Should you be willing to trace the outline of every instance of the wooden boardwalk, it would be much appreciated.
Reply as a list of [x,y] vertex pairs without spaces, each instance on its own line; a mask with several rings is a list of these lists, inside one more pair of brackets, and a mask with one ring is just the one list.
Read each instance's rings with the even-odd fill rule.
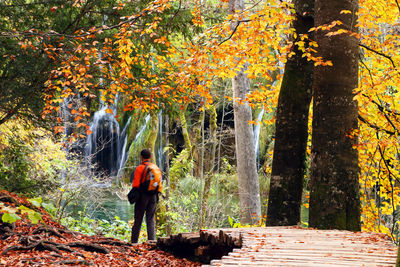
[[307,267],[322,266],[395,266],[397,253],[397,248],[388,237],[382,234],[359,232],[355,233],[348,231],[307,229],[296,227],[258,227],[254,228],[235,228],[203,230],[199,233],[186,233],[158,239],[157,245],[161,248],[178,253],[184,256],[210,263],[202,266],[303,266]]
[[[246,228],[226,229],[222,230],[227,234],[242,239],[242,247],[235,249],[226,256],[219,260],[212,260],[210,264],[205,266],[321,266],[395,266],[397,252],[397,248],[388,238],[381,234],[369,233],[361,232],[355,233],[347,231],[329,230],[317,230],[292,227],[266,227],[262,228]],[[220,230],[206,230],[216,235]]]

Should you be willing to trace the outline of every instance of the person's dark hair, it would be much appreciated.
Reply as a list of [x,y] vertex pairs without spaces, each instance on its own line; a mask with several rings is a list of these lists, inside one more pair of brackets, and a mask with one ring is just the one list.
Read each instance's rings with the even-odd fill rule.
[[140,152],[140,156],[141,155],[143,159],[150,159],[152,154],[150,150],[146,149],[144,149]]

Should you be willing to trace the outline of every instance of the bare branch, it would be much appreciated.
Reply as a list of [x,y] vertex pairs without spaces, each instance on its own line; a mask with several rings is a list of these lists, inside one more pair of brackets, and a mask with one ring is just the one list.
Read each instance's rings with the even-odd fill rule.
[[400,6],[398,0],[395,0],[397,6],[399,10],[400,13]]
[[238,21],[235,27],[232,31],[229,37],[219,43],[218,46],[229,40],[230,40],[237,30],[241,22],[242,21]]
[[366,124],[370,127],[378,131],[382,131],[390,135],[395,135],[395,132],[394,131],[390,131],[386,129],[384,129],[378,126],[373,124],[365,119],[365,118],[360,115],[358,115],[358,119],[362,122]]
[[367,70],[369,74],[371,81],[373,87],[375,87],[375,84],[373,78],[372,73],[370,69],[365,63],[362,59],[360,55],[359,57],[360,61],[362,64]]
[[365,49],[375,53],[388,59],[389,59],[394,68],[397,68],[391,56],[389,56],[381,52],[375,50],[367,46],[360,43],[359,46],[365,48]]
[[169,22],[169,26],[171,26],[172,23],[175,18],[179,13],[181,9],[182,5],[182,0],[179,1],[179,6],[177,10],[174,14],[172,18],[171,18]]

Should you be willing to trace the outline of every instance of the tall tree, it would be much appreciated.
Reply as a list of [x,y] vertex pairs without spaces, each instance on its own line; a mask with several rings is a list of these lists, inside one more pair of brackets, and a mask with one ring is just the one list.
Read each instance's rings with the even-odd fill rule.
[[50,47],[58,47],[59,52],[67,50],[63,43],[67,43],[63,35],[68,36],[72,34],[78,29],[89,28],[101,21],[106,13],[111,18],[120,17],[113,14],[112,4],[104,1],[87,0],[81,8],[74,7],[74,0],[64,1],[1,1],[0,8],[0,125],[15,116],[30,119],[35,122],[41,122],[41,114],[45,103],[44,98],[46,90],[45,83],[55,65],[45,52]]
[[[298,45],[292,45],[295,54],[288,59],[285,66],[285,70],[279,96],[277,109],[275,141],[272,168],[268,206],[267,225],[296,225],[300,220],[300,214],[301,198],[305,169],[306,149],[308,134],[308,116],[312,93],[313,69],[313,62],[308,60],[299,49]],[[293,23],[296,35],[292,43],[296,44],[309,30],[314,24],[313,16],[314,0],[294,0],[294,6],[296,13],[296,17]]]
[[[236,151],[239,193],[241,223],[255,223],[261,218],[261,211],[259,185],[256,163],[256,157],[254,145],[254,136],[252,126],[248,124],[252,119],[252,112],[250,107],[245,101],[238,103],[247,98],[246,94],[250,92],[250,82],[245,72],[247,68],[247,63],[244,63],[242,68],[238,70],[235,76],[232,80],[232,84],[234,103],[234,115],[235,131]],[[238,11],[244,10],[244,0],[229,0],[229,10],[230,14],[234,14]],[[233,22],[230,26],[233,32],[238,22]]]
[[[317,66],[314,73],[313,98],[313,112],[311,166],[310,218],[309,226],[325,229],[333,228],[337,229],[360,230],[360,214],[358,153],[353,147],[358,141],[354,138],[349,137],[352,131],[358,128],[357,118],[358,114],[357,102],[353,100],[353,91],[358,85],[358,39],[349,32],[356,32],[358,0],[334,0],[330,1],[315,0],[315,23],[316,27],[323,25],[334,25],[334,21],[340,20],[342,24],[338,23],[332,30],[337,32],[328,33],[319,29],[316,33],[316,40],[319,44],[318,53],[326,61],[330,60],[333,66]],[[347,30],[347,34],[336,34]]]

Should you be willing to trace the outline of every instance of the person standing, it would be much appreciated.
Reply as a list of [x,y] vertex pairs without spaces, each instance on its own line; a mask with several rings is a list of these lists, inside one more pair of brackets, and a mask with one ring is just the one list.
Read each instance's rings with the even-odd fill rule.
[[140,196],[135,204],[134,213],[134,224],[132,228],[131,239],[131,243],[138,243],[139,236],[144,214],[146,213],[146,220],[148,240],[155,240],[155,213],[158,200],[158,195],[161,191],[162,187],[161,170],[154,164],[150,162],[152,154],[150,150],[145,149],[140,152],[141,164],[134,170],[132,188],[139,188]]

